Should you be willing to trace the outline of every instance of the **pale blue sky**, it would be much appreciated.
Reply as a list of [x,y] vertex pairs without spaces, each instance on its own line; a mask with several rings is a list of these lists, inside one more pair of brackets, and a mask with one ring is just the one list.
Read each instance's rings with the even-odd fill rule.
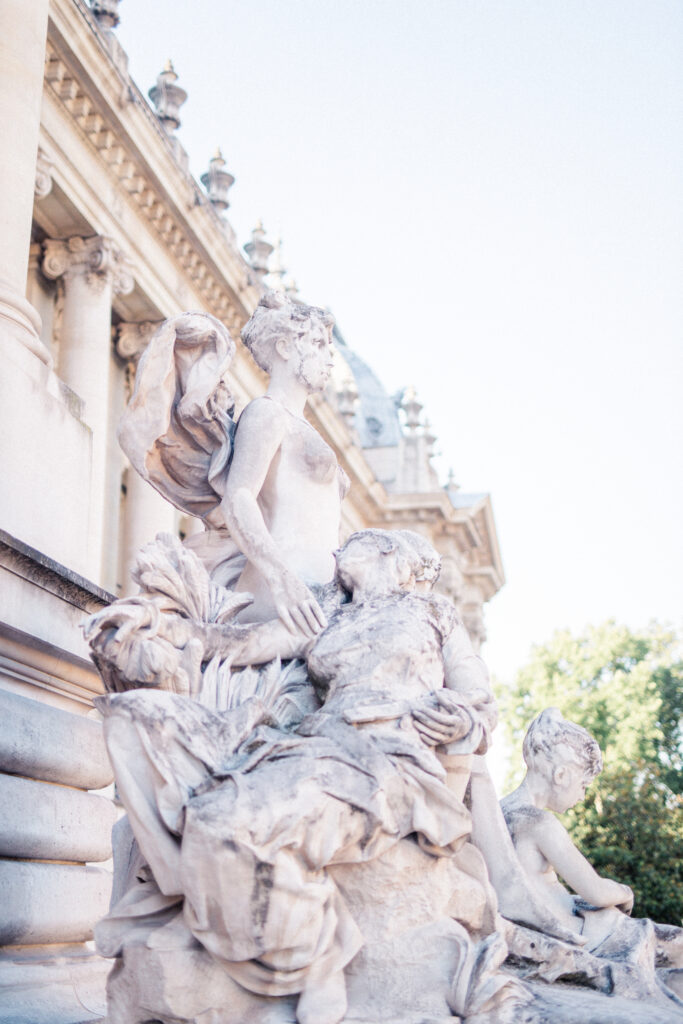
[[487,609],[489,641],[483,653],[502,682],[510,678],[534,642],[543,642],[558,627],[580,628],[611,616],[637,627],[653,619],[683,621],[682,483],[683,155],[683,5],[677,0],[264,0],[125,1],[117,34],[129,55],[132,74],[145,93],[169,55],[189,96],[179,134],[198,177],[219,143],[236,180],[228,216],[243,243],[259,216],[273,235],[282,233],[286,261],[306,300],[331,306],[348,342],[371,364],[391,390],[414,383],[438,432],[444,475],[451,464],[464,491],[491,491],[508,583]]

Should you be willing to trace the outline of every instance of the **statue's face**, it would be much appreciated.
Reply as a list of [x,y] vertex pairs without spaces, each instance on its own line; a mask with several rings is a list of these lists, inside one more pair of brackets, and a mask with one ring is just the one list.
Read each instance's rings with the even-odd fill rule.
[[331,329],[325,326],[316,320],[311,320],[308,326],[293,342],[294,349],[293,364],[297,378],[304,384],[310,393],[323,392],[329,381],[333,365],[333,351],[331,339]]
[[571,763],[565,763],[556,768],[553,775],[551,798],[548,808],[558,813],[563,813],[584,799],[586,790],[589,782],[583,769],[578,765]]

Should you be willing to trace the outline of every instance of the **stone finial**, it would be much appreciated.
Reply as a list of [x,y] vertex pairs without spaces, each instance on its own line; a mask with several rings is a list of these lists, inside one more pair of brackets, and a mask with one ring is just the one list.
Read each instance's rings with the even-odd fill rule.
[[427,453],[430,458],[434,453],[434,446],[437,440],[437,436],[433,431],[432,425],[429,419],[425,418],[423,425],[423,436]]
[[278,238],[272,253],[268,262],[268,287],[275,291],[286,292],[284,281],[286,272],[282,257],[282,239]]
[[260,220],[252,231],[251,240],[244,245],[244,249],[247,255],[250,265],[261,280],[269,270],[269,260],[274,247],[271,243],[266,240],[266,232]]
[[406,426],[411,433],[416,433],[421,424],[421,414],[423,407],[422,403],[417,399],[417,395],[414,387],[410,386],[405,389],[401,397],[400,406],[405,415]]
[[225,211],[229,206],[228,193],[235,180],[234,176],[224,170],[226,163],[219,147],[209,162],[209,170],[202,175],[200,179],[206,190],[211,203],[218,211]]
[[118,324],[115,334],[115,349],[118,355],[125,361],[131,361],[136,364],[156,330],[161,325],[162,321],[145,321],[141,322],[122,322]]
[[176,130],[181,124],[179,113],[180,108],[187,99],[187,92],[175,84],[178,76],[169,58],[158,77],[155,85],[149,90],[148,94],[156,108],[157,116],[164,127],[169,133]]
[[291,297],[296,297],[300,293],[296,282],[293,276],[289,273],[285,273],[282,279],[282,282],[285,294]]
[[99,236],[84,238],[77,236],[64,240],[47,239],[43,244],[42,272],[50,279],[55,279],[83,274],[91,287],[100,288],[110,281],[115,294],[129,294],[134,288],[134,278],[130,261],[112,239]]
[[118,10],[120,0],[91,0],[91,9],[100,27],[106,30],[111,30],[117,27],[120,21]]
[[445,487],[446,490],[450,492],[457,492],[460,488],[460,486],[456,479],[455,473],[452,467],[450,467],[448,473],[447,481]]
[[41,147],[39,147],[37,156],[34,195],[37,200],[45,198],[50,192],[52,188],[52,173],[54,165],[53,161],[47,152]]
[[346,378],[341,387],[337,392],[337,402],[338,410],[349,429],[353,429],[357,409],[359,404],[359,393],[353,377]]

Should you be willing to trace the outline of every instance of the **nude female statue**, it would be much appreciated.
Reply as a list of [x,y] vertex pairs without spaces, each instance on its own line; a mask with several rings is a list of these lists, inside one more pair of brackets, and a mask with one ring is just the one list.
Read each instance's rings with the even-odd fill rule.
[[260,622],[278,615],[288,628],[312,637],[326,621],[308,586],[332,580],[334,565],[332,552],[339,542],[340,510],[348,482],[331,449],[303,417],[308,395],[325,390],[332,364],[331,332],[334,320],[326,311],[293,301],[280,293],[266,292],[241,334],[258,365],[271,376],[267,394],[248,403],[236,426],[232,418],[233,404],[224,378],[236,348],[224,324],[204,313],[189,313],[165,322],[152,338],[137,368],[135,390],[119,428],[119,441],[137,471],[178,508],[203,520],[206,532],[188,538],[187,545],[194,550],[217,582],[253,594],[254,600],[244,618]]
[[265,295],[241,335],[258,365],[271,376],[267,393],[249,404],[241,415],[235,441],[235,451],[221,506],[226,525],[248,559],[236,589],[249,591],[256,599],[248,612],[248,621],[265,621],[277,615],[289,628],[313,637],[325,624],[325,617],[307,585],[331,581],[334,570],[333,551],[339,543],[340,505],[349,484],[332,451],[302,415],[309,395],[325,390],[332,366],[331,330],[335,320],[322,310],[300,305],[275,292]]

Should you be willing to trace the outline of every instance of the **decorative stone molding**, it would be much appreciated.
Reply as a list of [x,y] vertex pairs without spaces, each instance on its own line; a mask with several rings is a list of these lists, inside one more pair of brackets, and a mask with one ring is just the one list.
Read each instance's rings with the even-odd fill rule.
[[145,321],[143,322],[122,322],[116,327],[115,342],[115,350],[122,359],[136,364],[154,333],[163,321]]
[[178,76],[169,58],[158,77],[155,85],[149,90],[148,94],[156,109],[157,116],[166,131],[171,132],[177,130],[181,123],[179,114],[180,108],[187,99],[187,92],[175,84]]
[[107,282],[111,283],[113,293],[125,295],[131,292],[134,286],[134,279],[130,262],[113,240],[105,237],[95,236],[88,238],[75,236],[67,240],[46,240],[43,244],[42,271],[48,278],[53,279],[83,274],[89,286],[95,290],[101,290]]
[[54,163],[48,153],[42,147],[38,147],[34,193],[35,199],[38,200],[45,198],[51,191],[52,187],[52,174]]
[[[47,40],[45,76],[47,89],[68,112],[107,165],[120,186],[131,198],[156,232],[165,247],[202,297],[206,309],[227,325],[230,330],[239,333],[249,314],[237,306],[235,297],[198,253],[180,221],[174,217],[165,198],[161,196],[136,155],[121,144],[109,117],[98,109],[92,98],[62,58],[52,41]],[[235,252],[226,251],[223,256],[231,280],[239,289],[248,287],[248,271],[244,260]],[[141,114],[148,119],[150,129],[172,149],[173,140],[161,126],[159,120],[140,95],[137,104]],[[193,186],[187,205],[194,205],[197,186]]]
[[202,175],[200,180],[206,189],[209,200],[216,210],[223,211],[229,208],[228,193],[235,180],[234,176],[224,170],[226,163],[219,147],[210,161],[208,171]]

